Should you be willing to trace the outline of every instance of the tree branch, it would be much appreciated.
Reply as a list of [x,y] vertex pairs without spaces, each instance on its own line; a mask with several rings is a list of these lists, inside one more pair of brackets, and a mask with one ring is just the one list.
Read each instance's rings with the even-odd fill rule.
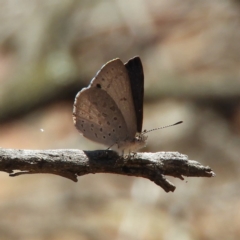
[[25,174],[48,173],[58,175],[72,180],[77,183],[77,176],[81,176],[86,174],[103,173],[110,173],[147,178],[164,189],[167,192],[174,191],[176,187],[169,181],[165,177],[165,175],[172,176],[184,180],[183,176],[192,177],[212,177],[216,175],[209,166],[205,167],[196,161],[188,160],[188,156],[175,152],[140,153],[137,153],[124,158],[119,156],[115,152],[108,150],[87,151],[66,149],[52,150],[31,150],[1,149],[0,147],[0,170],[9,173],[9,176],[17,176]]

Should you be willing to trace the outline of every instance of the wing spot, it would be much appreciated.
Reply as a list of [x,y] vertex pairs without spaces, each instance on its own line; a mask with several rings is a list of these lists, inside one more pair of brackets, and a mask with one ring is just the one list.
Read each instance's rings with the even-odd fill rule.
[[110,136],[111,136],[111,133],[107,134]]
[[101,90],[101,84],[98,84],[96,85],[98,89],[99,87]]
[[104,129],[100,128],[100,132],[104,131],[102,130]]
[[97,132],[96,134],[95,132],[95,137],[98,138]]
[[119,100],[121,101],[126,101],[128,100],[124,97]]
[[105,78],[102,78],[102,81],[105,81]]
[[121,129],[122,127],[123,126],[119,125],[118,128]]
[[91,123],[91,127],[94,127],[93,123],[92,125]]
[[116,121],[117,119],[117,117],[112,118]]
[[115,106],[111,106],[110,108],[113,112],[114,111],[116,110]]
[[103,136],[104,140],[106,137],[107,136]]
[[105,117],[109,116],[105,113],[102,113],[103,118],[104,117]]
[[115,129],[111,130],[114,132],[115,132]]

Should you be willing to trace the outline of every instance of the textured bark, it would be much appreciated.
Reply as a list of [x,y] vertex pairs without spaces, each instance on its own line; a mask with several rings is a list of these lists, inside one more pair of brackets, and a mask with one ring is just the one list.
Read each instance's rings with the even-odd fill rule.
[[86,151],[70,149],[46,150],[29,150],[7,149],[0,149],[0,170],[9,173],[9,176],[18,176],[24,174],[46,173],[55,174],[72,180],[77,183],[77,177],[87,174],[102,173],[110,173],[147,178],[164,189],[167,192],[174,191],[176,187],[171,182],[166,179],[165,175],[177,177],[183,180],[183,176],[192,177],[213,177],[215,174],[210,167],[202,165],[196,161],[188,160],[188,156],[175,152],[140,153],[134,154],[125,158],[118,156],[115,152],[108,150]]

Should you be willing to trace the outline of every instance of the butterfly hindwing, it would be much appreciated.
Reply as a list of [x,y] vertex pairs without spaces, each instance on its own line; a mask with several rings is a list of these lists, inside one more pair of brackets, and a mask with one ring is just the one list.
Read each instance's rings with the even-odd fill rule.
[[91,140],[105,145],[110,146],[122,140],[126,139],[127,135],[127,127],[124,119],[119,109],[115,103],[112,99],[104,90],[94,87],[85,88],[78,93],[75,100],[73,114],[74,123],[78,130],[86,137]]

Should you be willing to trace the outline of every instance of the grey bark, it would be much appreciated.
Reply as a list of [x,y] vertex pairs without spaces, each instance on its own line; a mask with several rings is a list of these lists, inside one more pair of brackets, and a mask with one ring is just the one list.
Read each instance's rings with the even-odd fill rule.
[[192,160],[188,160],[188,156],[175,152],[138,153],[137,153],[127,157],[120,157],[115,152],[108,150],[86,151],[71,149],[45,150],[29,150],[7,149],[0,149],[0,170],[8,173],[12,177],[27,174],[46,173],[58,175],[70,179],[75,182],[77,182],[77,177],[87,174],[104,173],[110,173],[147,178],[162,188],[167,192],[171,191],[173,192],[176,187],[164,176],[172,176],[184,180],[183,176],[192,177],[213,177],[215,174],[210,167],[201,165],[199,162]]

